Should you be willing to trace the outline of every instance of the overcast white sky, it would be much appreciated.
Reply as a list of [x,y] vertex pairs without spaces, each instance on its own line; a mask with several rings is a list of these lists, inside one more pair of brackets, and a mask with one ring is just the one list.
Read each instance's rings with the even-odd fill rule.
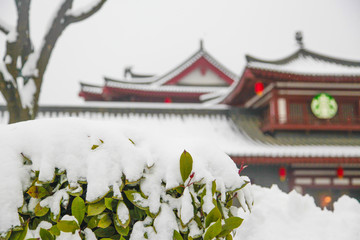
[[[40,99],[40,104],[77,104],[83,102],[78,96],[80,81],[98,84],[103,84],[103,76],[122,77],[124,67],[133,65],[133,70],[138,73],[151,73],[161,75],[172,69],[191,55],[199,48],[199,39],[204,39],[205,49],[224,65],[238,75],[244,70],[246,53],[263,59],[278,59],[293,53],[297,48],[294,37],[296,31],[301,30],[304,35],[305,48],[328,55],[353,60],[360,60],[360,0],[352,0],[234,0],[109,0],[102,9],[88,20],[69,26],[58,41],[47,69]],[[34,45],[38,46],[48,23],[48,19],[53,13],[57,0],[33,0],[31,8],[31,33]],[[15,21],[15,10],[12,0],[0,0],[0,19],[11,23]],[[4,55],[4,36],[0,32],[0,55]],[[91,0],[74,0],[78,7]]]

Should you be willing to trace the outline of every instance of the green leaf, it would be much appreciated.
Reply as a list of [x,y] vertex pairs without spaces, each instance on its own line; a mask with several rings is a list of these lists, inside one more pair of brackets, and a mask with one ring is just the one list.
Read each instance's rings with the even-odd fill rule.
[[114,228],[110,226],[110,227],[103,229],[104,228],[99,228],[94,231],[95,235],[98,237],[104,238],[113,236],[115,232],[115,229]]
[[173,240],[183,240],[182,236],[181,235],[178,231],[174,230],[173,236]]
[[96,227],[97,227],[99,220],[100,222],[99,216],[95,216],[93,217],[89,220],[89,221],[87,226],[91,229],[95,228]]
[[199,229],[203,229],[204,228],[201,218],[197,215],[195,213],[194,218],[194,220],[197,224],[199,228]]
[[90,216],[98,215],[102,213],[106,208],[105,202],[103,198],[101,201],[95,203],[89,204],[88,203],[87,215]]
[[103,195],[101,195],[91,201],[86,201],[87,204],[92,204],[97,203],[103,200],[104,200],[105,197],[108,197],[109,193],[110,195],[112,190],[110,188],[109,191],[108,191]]
[[242,224],[243,220],[242,218],[238,217],[232,217],[225,219],[225,224],[222,226],[222,230],[220,234],[219,233],[219,237],[224,237],[228,235],[231,231],[237,228]]
[[212,183],[212,197],[216,192],[216,181],[215,179]]
[[47,214],[49,210],[49,208],[45,207],[41,207],[40,202],[36,205],[36,206],[34,210],[35,214],[35,216],[41,217]]
[[231,234],[230,234],[226,235],[226,236],[225,240],[233,240],[233,238]]
[[3,232],[1,236],[0,234],[0,239],[4,240],[8,240],[10,237],[12,232],[11,231],[10,229],[6,234],[4,233]]
[[83,190],[81,186],[79,186],[73,189],[67,189],[67,193],[68,193],[72,196],[76,197],[80,197],[83,193]]
[[105,204],[106,208],[107,208],[112,211],[113,211],[112,202],[115,200],[111,198],[105,198]]
[[180,194],[181,195],[182,195],[184,191],[184,187],[180,186],[175,188],[176,192]]
[[42,220],[39,218],[32,218],[32,221],[29,222],[29,229],[31,230],[35,230],[38,226]]
[[98,223],[97,227],[104,228],[105,228],[109,227],[112,223],[112,221],[108,213],[105,213],[100,216],[100,221]]
[[74,233],[77,229],[81,229],[80,228],[77,222],[73,220],[60,220],[57,224],[57,228],[61,231],[66,232],[70,232]]
[[55,239],[53,235],[47,230],[43,228],[40,228],[40,236],[42,240],[53,240]]
[[[130,221],[130,214],[129,210],[126,205],[123,201],[119,201],[116,211],[116,217],[118,221],[123,228],[125,228],[129,225]],[[120,215],[121,213],[121,217],[125,217],[127,214],[127,218],[126,219],[122,219],[121,220]],[[125,215],[125,216],[122,215],[126,214]]]
[[184,150],[180,157],[180,171],[183,182],[185,182],[187,178],[188,178],[191,173],[193,164],[193,160],[190,154]]
[[59,236],[60,235],[60,231],[57,227],[57,225],[53,225],[49,230],[50,233],[56,236]]
[[9,239],[10,240],[24,240],[26,236],[28,228],[28,222],[27,222],[25,227],[22,230],[18,231],[13,231],[10,236]]
[[91,147],[91,150],[94,150],[100,146],[95,144]]
[[49,195],[48,191],[43,187],[39,186],[31,186],[27,192],[31,197],[36,198],[43,198],[45,196]]
[[114,225],[116,230],[119,234],[123,236],[127,236],[129,232],[130,229],[128,225],[126,228],[122,227],[120,223],[114,215]]
[[23,164],[26,165],[32,165],[32,161],[26,156],[22,153],[21,154],[23,158]]
[[221,219],[218,219],[216,222],[207,229],[204,236],[204,240],[210,240],[214,238],[220,233],[222,228],[221,227]]
[[141,195],[141,193],[135,190],[128,190],[124,192],[129,201],[135,205],[137,207],[143,210],[147,210],[149,208],[142,204],[142,200],[144,200],[144,199]]
[[72,214],[77,220],[79,224],[80,225],[81,225],[84,218],[86,209],[84,200],[80,197],[77,197],[73,200],[71,208]]
[[[55,215],[51,212],[50,213],[50,218],[53,222],[57,223],[58,222],[60,218],[61,212],[59,212],[59,214]],[[61,211],[61,209],[59,210]]]
[[219,219],[221,219],[221,213],[217,207],[214,207],[206,217],[205,222],[205,228],[207,228],[212,222],[216,222]]
[[[94,144],[91,148],[91,150],[94,150],[100,146],[98,144]],[[105,142],[101,139],[99,139],[100,143],[102,144]]]
[[139,179],[132,181],[127,181],[129,180],[125,179],[125,185],[134,185],[138,183],[139,183],[142,178],[139,178]]
[[233,193],[238,191],[239,190],[240,190],[246,186],[246,185],[250,182],[246,181],[245,182],[242,186],[237,188],[230,191],[231,192]]

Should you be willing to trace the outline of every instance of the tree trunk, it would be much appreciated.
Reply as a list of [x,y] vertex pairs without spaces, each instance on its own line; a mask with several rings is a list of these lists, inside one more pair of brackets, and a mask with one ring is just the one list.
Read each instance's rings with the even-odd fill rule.
[[18,105],[14,103],[9,103],[7,106],[7,107],[9,114],[9,124],[33,119],[34,114],[31,115],[29,112],[29,109],[27,108],[24,109],[23,107]]

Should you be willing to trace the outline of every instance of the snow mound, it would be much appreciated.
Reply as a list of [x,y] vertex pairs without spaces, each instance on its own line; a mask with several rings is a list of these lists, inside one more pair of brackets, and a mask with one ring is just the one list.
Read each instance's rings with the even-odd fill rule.
[[251,214],[243,213],[239,214],[245,219],[242,225],[237,231],[235,239],[248,240],[257,240],[261,239],[274,240],[303,240],[307,239],[318,240],[360,240],[360,229],[359,225],[360,219],[360,203],[356,200],[345,195],[341,197],[338,201],[334,203],[334,211],[323,210],[316,206],[313,198],[308,195],[303,196],[294,191],[287,194],[283,192],[275,185],[270,188],[263,188],[252,184],[251,189],[254,196],[254,205]]
[[[70,185],[82,180],[87,182],[87,189],[86,200],[92,202],[104,196],[111,188],[118,190],[123,173],[130,182],[141,179],[141,191],[148,196],[147,203],[151,212],[156,213],[161,208],[160,197],[162,190],[160,186],[162,182],[166,182],[166,190],[182,185],[179,162],[180,156],[184,149],[191,154],[194,161],[192,171],[195,172],[194,181],[205,179],[206,185],[215,179],[219,183],[217,189],[221,193],[241,187],[247,178],[239,177],[236,165],[225,153],[210,143],[192,141],[191,133],[185,138],[172,138],[170,134],[165,135],[141,129],[141,131],[118,123],[93,121],[69,118],[67,119],[35,120],[0,127],[0,233],[5,232],[13,226],[19,225],[18,210],[23,204],[23,191],[27,190],[31,184],[30,180],[35,171],[39,171],[39,181],[44,182],[52,181],[55,171],[65,171]],[[151,168],[151,175],[144,176],[145,168]],[[24,155],[31,160],[31,164],[24,164]],[[51,207],[51,203],[44,202],[45,205]]]

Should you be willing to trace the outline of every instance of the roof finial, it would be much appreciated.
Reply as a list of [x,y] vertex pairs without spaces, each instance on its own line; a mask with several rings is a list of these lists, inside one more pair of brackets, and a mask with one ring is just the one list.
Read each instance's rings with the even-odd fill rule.
[[203,39],[200,39],[200,50],[203,50]]
[[124,76],[125,80],[126,78],[130,78],[132,74],[131,70],[132,72],[132,66],[127,66],[128,67],[125,67],[124,72]]
[[304,48],[303,37],[303,35],[301,31],[298,31],[297,33],[296,31],[295,38],[297,42],[297,43],[301,49]]

